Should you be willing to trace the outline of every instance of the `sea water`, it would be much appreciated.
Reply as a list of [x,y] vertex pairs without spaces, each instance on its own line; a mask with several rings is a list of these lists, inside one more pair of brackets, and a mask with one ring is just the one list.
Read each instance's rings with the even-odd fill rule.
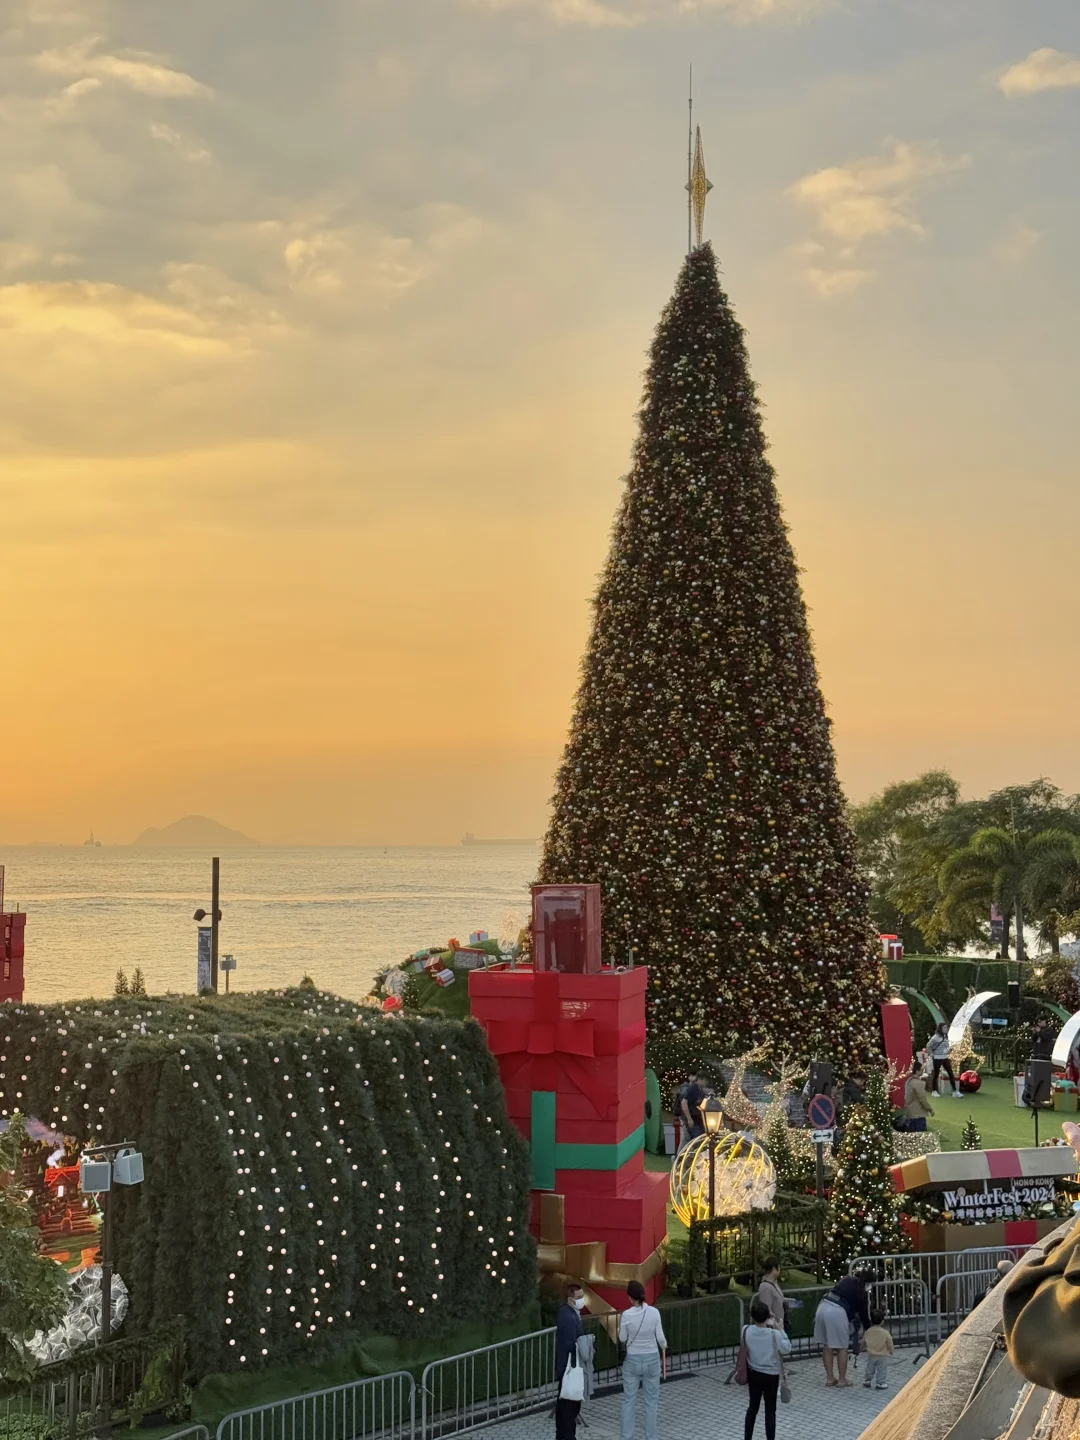
[[[390,848],[258,848],[221,851],[220,954],[235,956],[234,989],[253,990],[296,984],[307,974],[321,987],[354,999],[367,995],[377,971],[425,946],[444,945],[452,937],[467,944],[470,931],[515,934],[529,914],[529,885],[535,878],[540,849],[535,845],[485,845],[472,847]],[[150,993],[196,991],[197,909],[210,910],[211,852],[128,847],[0,847],[0,863],[6,866],[5,908],[26,910],[25,999],[40,1001],[109,996],[118,970],[141,968]]]

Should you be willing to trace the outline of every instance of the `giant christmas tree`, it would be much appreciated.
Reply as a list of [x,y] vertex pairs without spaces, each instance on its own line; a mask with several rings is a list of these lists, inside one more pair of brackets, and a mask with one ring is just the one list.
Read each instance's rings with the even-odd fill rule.
[[653,342],[634,457],[595,604],[595,618],[541,862],[543,882],[602,884],[605,957],[650,965],[649,1025],[652,1060],[667,1073],[707,1054],[728,1055],[763,1041],[803,1059],[833,1057],[847,1066],[877,1050],[883,976],[854,859],[796,568],[777,497],[741,329],[720,286],[713,250],[705,244],[689,254]]

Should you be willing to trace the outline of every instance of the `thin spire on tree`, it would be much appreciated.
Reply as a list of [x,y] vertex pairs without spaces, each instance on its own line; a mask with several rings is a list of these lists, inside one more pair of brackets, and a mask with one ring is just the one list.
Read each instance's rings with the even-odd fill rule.
[[713,249],[708,242],[689,253],[654,339],[632,463],[595,602],[595,616],[540,867],[542,881],[601,883],[606,957],[624,963],[633,954],[651,967],[648,1011],[653,1062],[669,1073],[691,1055],[728,1054],[764,1041],[801,1059],[834,1057],[847,1066],[877,1054],[883,975],[848,827],[793,554],[777,497],[742,331],[720,286]]

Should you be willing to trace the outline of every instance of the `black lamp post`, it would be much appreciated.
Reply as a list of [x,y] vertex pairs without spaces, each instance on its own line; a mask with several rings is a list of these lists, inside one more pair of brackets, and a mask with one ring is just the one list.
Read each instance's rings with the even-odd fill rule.
[[723,1124],[723,1111],[720,1100],[714,1095],[709,1095],[702,1104],[700,1111],[709,1149],[709,1221],[710,1225],[707,1258],[709,1288],[711,1293],[716,1274],[715,1209],[715,1160],[717,1143]]

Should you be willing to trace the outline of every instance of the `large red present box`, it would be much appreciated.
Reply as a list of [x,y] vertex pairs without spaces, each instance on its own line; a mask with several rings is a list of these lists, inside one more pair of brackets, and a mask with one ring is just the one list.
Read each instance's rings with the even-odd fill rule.
[[534,1197],[532,1228],[540,1243],[540,1265],[550,1273],[578,1275],[586,1285],[590,1309],[626,1308],[626,1280],[640,1278],[651,1297],[662,1289],[662,1247],[666,1234],[667,1176],[644,1172],[643,1160],[645,1094],[644,1011],[647,971],[642,969],[581,974],[500,970],[472,973],[469,978],[471,1008],[499,1064],[509,1114],[532,1148]]

